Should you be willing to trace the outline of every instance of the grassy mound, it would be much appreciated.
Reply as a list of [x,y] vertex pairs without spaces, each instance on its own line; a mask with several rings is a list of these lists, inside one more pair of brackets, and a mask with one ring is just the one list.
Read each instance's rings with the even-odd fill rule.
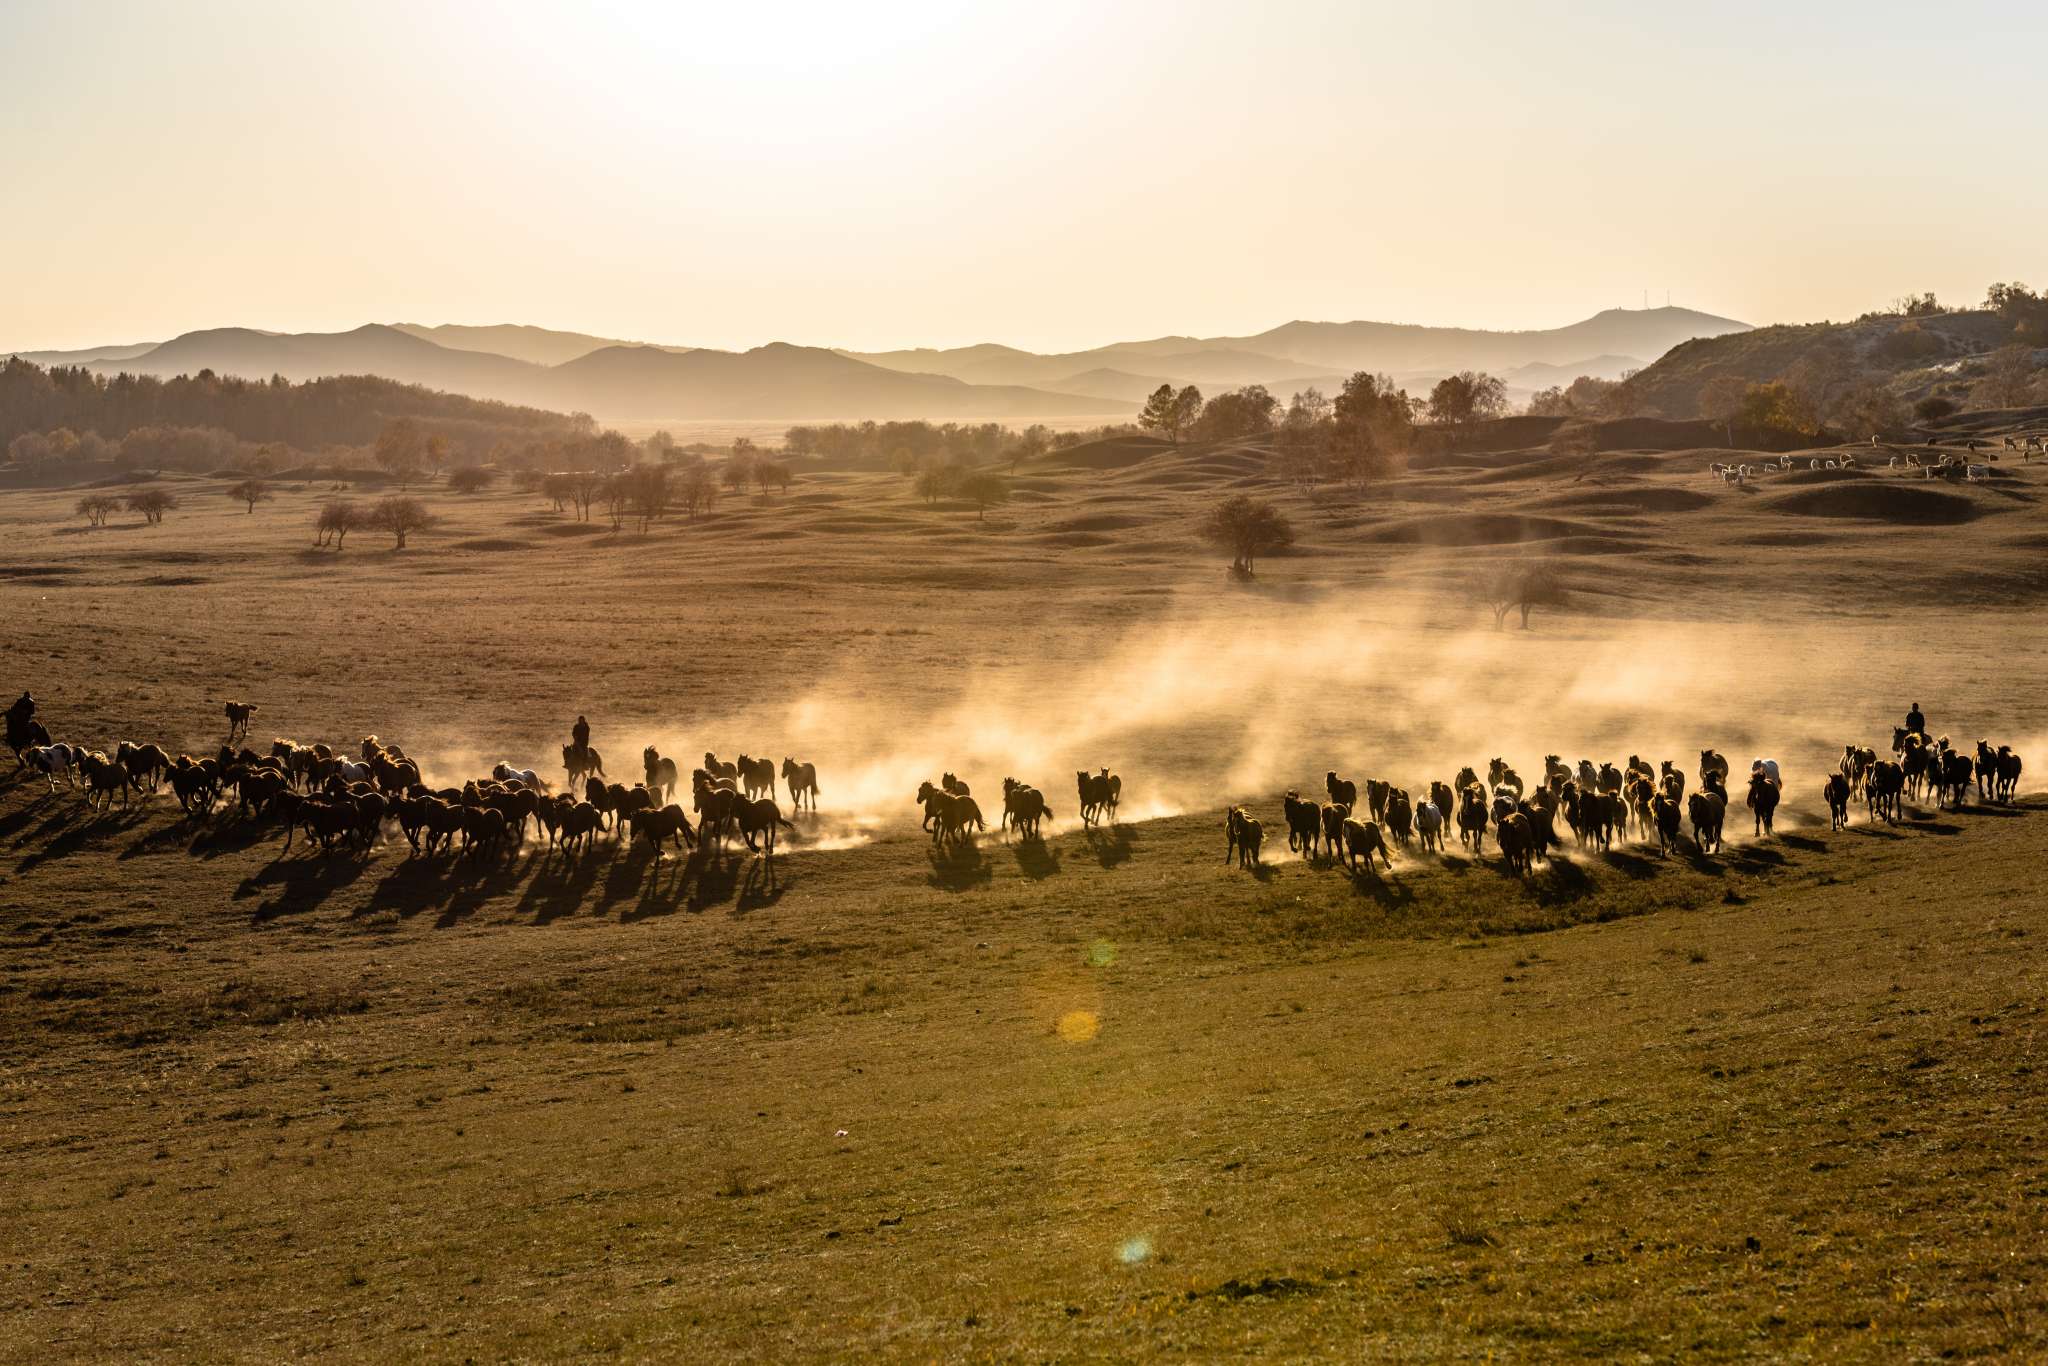
[[1870,481],[1804,489],[1762,500],[1761,506],[1768,510],[1801,516],[1872,520],[1899,525],[1952,525],[1970,522],[1980,514],[1969,498],[1941,490],[1902,484]]
[[1450,547],[1509,544],[1556,540],[1569,537],[1601,537],[1611,534],[1601,528],[1552,518],[1499,514],[1455,514],[1438,517],[1413,519],[1386,524],[1364,535],[1365,542],[1381,544],[1413,544]]

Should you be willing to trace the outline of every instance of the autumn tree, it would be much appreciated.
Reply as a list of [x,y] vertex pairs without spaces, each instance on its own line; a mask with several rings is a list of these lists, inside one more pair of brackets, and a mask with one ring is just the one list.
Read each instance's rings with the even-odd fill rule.
[[1256,558],[1267,551],[1291,545],[1295,539],[1291,523],[1280,511],[1268,503],[1238,493],[1218,505],[1198,525],[1197,531],[1202,538],[1234,553],[1233,571],[1248,576],[1254,573]]
[[1793,362],[1780,377],[1790,397],[1790,411],[1795,429],[1804,435],[1818,436],[1835,414],[1837,404],[1852,375],[1846,356],[1834,347],[1822,347]]
[[945,493],[947,482],[940,469],[932,468],[918,472],[913,484],[913,492],[929,505],[937,501]]
[[1505,414],[1507,405],[1504,381],[1488,374],[1467,371],[1449,376],[1434,386],[1427,401],[1427,410],[1432,422],[1464,432],[1474,423],[1495,419]]
[[425,466],[430,470],[437,473],[449,457],[450,449],[450,440],[446,435],[436,432],[426,436],[422,453]]
[[378,464],[395,474],[418,469],[425,452],[425,440],[416,421],[410,417],[400,417],[386,422],[378,434],[373,447],[373,457]]
[[907,445],[898,445],[890,457],[889,466],[890,471],[900,476],[908,476],[916,472],[917,466],[917,456]]
[[960,489],[961,495],[978,506],[978,520],[985,521],[985,514],[988,507],[1009,501],[1011,494],[1007,484],[996,474],[986,471],[979,471],[969,475],[962,481]]
[[[742,438],[735,445],[734,453],[725,462],[721,478],[728,491],[736,495],[743,493],[753,480],[755,461],[751,451],[751,443]],[[742,441],[749,449],[743,452],[740,447]]]
[[1195,422],[1192,434],[1198,440],[1228,441],[1258,434],[1272,428],[1278,401],[1263,386],[1255,384],[1221,394],[1206,403],[1200,416]]
[[1391,477],[1400,471],[1413,438],[1412,410],[1406,392],[1396,388],[1390,376],[1360,371],[1349,376],[1331,407],[1320,445],[1338,478],[1363,485],[1373,479]]
[[365,523],[370,529],[395,535],[394,550],[404,550],[409,535],[428,531],[438,524],[438,520],[418,498],[400,495],[383,498],[371,508]]
[[1725,373],[1714,377],[1702,387],[1697,400],[1699,414],[1702,419],[1724,431],[1727,445],[1732,448],[1732,436],[1735,420],[1742,412],[1747,384],[1743,377]]
[[273,495],[267,483],[259,478],[247,478],[225,490],[225,494],[229,499],[246,502],[248,513],[252,514],[256,504],[263,501],[271,501]]
[[462,493],[478,493],[488,490],[496,481],[496,472],[487,465],[465,465],[456,469],[449,475],[448,486],[452,491]]
[[121,507],[121,499],[108,493],[90,493],[78,499],[74,506],[74,512],[85,517],[90,527],[103,527],[109,515]]
[[2011,344],[1994,351],[1986,363],[1985,373],[1969,390],[1969,407],[1976,409],[2004,409],[2026,406],[2031,402],[2036,368],[2032,362],[2032,346]]
[[167,488],[143,488],[129,495],[126,500],[127,510],[143,514],[146,522],[152,524],[161,523],[166,512],[178,508],[180,504],[178,497]]
[[1191,385],[1176,393],[1170,383],[1164,384],[1150,395],[1137,421],[1141,427],[1159,432],[1177,445],[1181,433],[1196,421],[1204,405],[1200,390]]

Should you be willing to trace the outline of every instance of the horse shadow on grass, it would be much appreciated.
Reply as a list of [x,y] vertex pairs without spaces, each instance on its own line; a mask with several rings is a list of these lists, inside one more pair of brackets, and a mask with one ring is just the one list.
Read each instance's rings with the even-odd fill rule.
[[550,849],[543,856],[539,866],[528,880],[512,915],[516,919],[543,926],[575,913],[591,897],[602,869],[596,854],[588,852],[573,858],[565,852]]
[[1803,852],[1814,853],[1825,852],[1827,848],[1825,841],[1811,838],[1786,834],[1782,834],[1777,838],[1786,846]]
[[1061,866],[1057,853],[1038,835],[1026,835],[1013,848],[1013,855],[1022,876],[1034,881],[1041,881],[1060,872]]
[[1655,879],[1663,867],[1668,863],[1668,859],[1653,859],[1620,849],[1610,849],[1601,854],[1602,862],[1634,881],[1645,881]]
[[278,859],[242,880],[230,895],[236,901],[262,896],[251,916],[253,922],[261,923],[314,910],[328,897],[357,883],[368,870],[366,863],[358,857]]
[[100,814],[88,813],[84,820],[74,820],[70,811],[60,810],[47,817],[33,834],[16,840],[17,846],[32,839],[42,840],[41,846],[22,856],[15,867],[18,873],[29,871],[48,861],[64,857],[97,844],[111,833],[117,834],[135,827],[141,818],[141,812],[125,813],[117,819],[110,813]]
[[1407,909],[1416,903],[1415,894],[1402,879],[1378,869],[1346,870],[1346,875],[1356,895],[1373,901],[1385,910]]
[[953,845],[938,845],[931,848],[927,855],[931,870],[926,883],[942,890],[959,891],[992,882],[993,869],[974,840],[968,839]]
[[187,851],[193,856],[207,860],[242,853],[265,841],[270,833],[261,823],[247,820],[231,820],[226,823],[199,830],[192,839]]
[[1137,841],[1130,826],[1112,825],[1108,827],[1090,827],[1082,833],[1082,842],[1103,869],[1112,869],[1131,859]]

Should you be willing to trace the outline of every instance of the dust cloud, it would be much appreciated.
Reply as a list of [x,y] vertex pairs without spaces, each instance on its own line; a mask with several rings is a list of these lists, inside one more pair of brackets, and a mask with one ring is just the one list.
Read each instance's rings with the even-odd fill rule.
[[[655,726],[607,758],[615,782],[640,779],[639,745],[652,742],[687,774],[705,752],[815,762],[822,791],[819,818],[802,820],[805,847],[848,847],[919,821],[916,788],[951,771],[969,783],[992,828],[1001,814],[1001,779],[1011,775],[1042,789],[1055,815],[1046,833],[1078,827],[1074,774],[1106,767],[1123,777],[1122,821],[1273,800],[1287,787],[1320,797],[1326,770],[1354,780],[1383,779],[1415,792],[1500,756],[1533,785],[1548,753],[1576,762],[1674,761],[1693,781],[1702,748],[1720,751],[1738,783],[1754,758],[1775,758],[1784,774],[1787,813],[1825,818],[1819,787],[1851,741],[1888,752],[1892,727],[1919,700],[1933,730],[1968,750],[1980,735],[2039,755],[2045,719],[2027,691],[1968,687],[1981,666],[1966,649],[1930,650],[1922,625],[1909,621],[1816,618],[1742,623],[1556,621],[1530,632],[1432,624],[1399,615],[1266,603],[1191,612],[1057,649],[958,660],[950,669],[839,665],[805,690],[677,729]],[[524,758],[453,744],[418,749],[434,776],[481,774],[500,759],[560,778],[559,753]]]

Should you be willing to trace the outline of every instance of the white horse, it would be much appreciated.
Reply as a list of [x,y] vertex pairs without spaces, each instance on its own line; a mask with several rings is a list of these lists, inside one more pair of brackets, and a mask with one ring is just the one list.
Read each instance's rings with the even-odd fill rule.
[[516,769],[501,760],[492,770],[492,778],[499,782],[518,781],[527,789],[539,793],[547,790],[548,785],[531,769]]
[[367,763],[360,763],[342,759],[339,763],[339,774],[343,781],[350,784],[373,782],[373,771]]
[[51,791],[55,790],[57,776],[62,775],[68,788],[75,786],[74,777],[77,752],[67,744],[58,743],[47,746],[27,749],[22,754],[29,767],[45,776]]

